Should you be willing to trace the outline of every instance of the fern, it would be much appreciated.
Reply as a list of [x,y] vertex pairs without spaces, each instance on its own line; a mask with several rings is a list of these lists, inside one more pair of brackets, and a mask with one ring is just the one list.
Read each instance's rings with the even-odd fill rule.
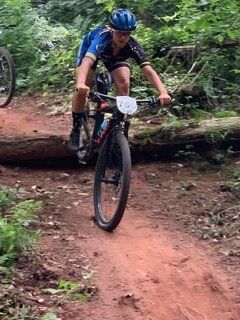
[[12,208],[10,212],[12,216],[11,219],[11,223],[17,227],[28,227],[31,223],[36,222],[36,217],[34,214],[39,211],[42,205],[41,201],[30,200],[26,200],[26,201],[21,202],[16,205]]
[[0,186],[0,215],[4,212],[4,208],[5,209],[11,205],[13,200],[13,193],[10,188],[4,187],[5,186]]
[[[6,265],[15,260],[22,252],[26,250],[35,242],[39,240],[39,232],[34,231],[30,229],[30,225],[37,221],[36,214],[41,208],[42,204],[42,201],[27,200],[19,203],[10,208],[5,216],[0,219],[0,265]],[[4,199],[0,208],[7,207],[11,204],[14,197],[13,192],[8,190],[9,193],[6,193],[4,189],[4,191],[7,196],[1,198]]]

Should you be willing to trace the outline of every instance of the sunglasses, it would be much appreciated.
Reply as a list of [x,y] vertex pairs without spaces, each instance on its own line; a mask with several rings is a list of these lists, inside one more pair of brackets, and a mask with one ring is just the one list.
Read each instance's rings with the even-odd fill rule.
[[113,29],[113,30],[116,34],[118,36],[130,36],[132,33],[132,31],[125,31],[117,30]]

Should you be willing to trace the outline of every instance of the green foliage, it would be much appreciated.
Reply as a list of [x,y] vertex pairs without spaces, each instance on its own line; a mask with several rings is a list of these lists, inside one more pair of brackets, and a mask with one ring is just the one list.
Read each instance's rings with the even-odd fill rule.
[[[0,3],[0,12],[4,11],[3,15],[1,14],[0,20],[0,24],[6,27],[1,28],[0,46],[6,46],[9,50],[13,56],[18,72],[18,79],[22,85],[27,85],[27,78],[29,70],[40,58],[40,54],[37,43],[35,39],[36,30],[34,27],[34,22],[37,17],[36,13],[31,9],[29,1],[14,0],[12,1],[4,1],[4,3]],[[10,27],[6,26],[10,25]]]
[[203,88],[207,95],[209,105],[213,103],[212,99],[216,98],[220,98],[227,93],[231,94],[237,90],[236,85],[239,81],[239,61],[240,51],[239,47],[221,47],[224,42],[234,41],[240,38],[239,20],[240,10],[240,6],[239,1],[223,0],[207,1],[183,0],[178,4],[178,10],[172,15],[165,16],[166,25],[159,31],[159,40],[166,45],[187,44],[194,44],[198,46],[200,50],[197,60],[199,66],[204,69],[198,71],[199,73],[195,79],[189,81],[197,83]]
[[[30,312],[30,308],[28,308],[24,306],[22,306],[22,303],[18,302],[19,303],[15,305],[17,306],[13,306],[13,303],[12,304],[9,308],[5,307],[6,311],[7,312],[0,313],[1,317],[2,320],[16,320],[14,319],[21,320],[36,320],[36,318],[31,317]],[[14,301],[15,304],[17,302],[15,301]],[[7,301],[9,304],[8,300]],[[14,300],[16,300],[15,298]],[[5,305],[6,307],[6,304]]]
[[5,209],[11,205],[14,197],[13,196],[13,192],[8,188],[1,186],[0,187],[0,216],[4,211]]
[[86,23],[85,26],[86,30],[89,29],[90,25],[94,23],[102,23],[107,20],[108,14],[104,15],[104,8],[99,1],[75,0],[65,0],[61,1],[57,0],[49,0],[43,8],[41,8],[41,12],[47,17],[50,18],[53,22],[66,24],[78,26],[79,24],[79,20],[85,19]]
[[199,160],[200,156],[199,155],[195,150],[193,146],[194,145],[186,145],[183,150],[179,150],[175,155],[176,158],[184,158],[194,160]]
[[2,266],[7,265],[11,262],[15,260],[22,252],[29,248],[31,244],[39,238],[39,234],[33,231],[29,228],[32,223],[36,222],[36,218],[35,215],[37,211],[39,211],[42,205],[41,201],[28,200],[19,202],[17,202],[16,194],[8,188],[1,187],[0,192],[0,265]]
[[[227,42],[233,42],[240,38],[239,18],[240,14],[240,5],[238,0],[221,0],[208,1],[182,0],[162,1],[134,0],[130,2],[122,0],[99,0],[91,2],[84,0],[66,0],[62,1],[54,0],[1,0],[0,5],[0,25],[14,25],[8,28],[1,28],[0,46],[6,46],[13,55],[18,71],[17,82],[19,90],[37,91],[42,90],[58,90],[66,92],[72,90],[74,78],[75,58],[82,36],[94,26],[108,23],[109,13],[115,8],[123,7],[131,9],[138,17],[138,27],[134,35],[140,42],[147,52],[148,58],[162,78],[167,88],[176,96],[184,85],[195,83],[203,89],[206,95],[206,103],[213,108],[216,106],[216,99],[228,101],[232,94],[238,92],[238,85],[240,78],[240,46],[232,47],[222,45]],[[167,53],[167,48],[172,45],[184,45],[194,44],[199,48],[190,60],[186,61],[186,57],[169,57],[167,61],[163,56]],[[132,65],[132,86],[138,93],[140,88],[144,89],[142,95],[155,94],[151,86],[140,76],[138,66]],[[192,73],[187,74],[193,62],[197,62],[197,67]]]
[[229,40],[238,39],[240,35],[239,24],[239,20],[240,6],[237,0],[229,1],[231,0],[224,0],[204,1],[197,2],[194,0],[182,0],[177,6],[178,10],[173,16],[165,16],[164,19],[167,23],[174,24],[172,27],[172,31],[166,27],[164,32],[175,34],[175,39],[179,42],[192,42],[201,44],[208,43],[223,43],[223,41]]
[[0,17],[0,25],[9,26],[9,21],[11,21],[11,26],[6,28],[1,28],[0,46],[6,46],[13,56],[17,70],[17,88],[21,90],[38,90],[41,88],[51,87],[53,83],[61,89],[67,87],[73,76],[69,69],[74,67],[74,58],[76,54],[76,46],[80,43],[81,36],[71,29],[60,25],[51,25],[45,17],[38,15],[37,11],[30,6],[30,1],[12,0],[14,1],[7,1],[0,5],[0,11],[4,10],[5,15]]
[[191,115],[196,118],[199,119],[206,119],[211,117],[211,113],[207,112],[207,111],[200,109],[194,109],[191,111]]
[[[64,295],[69,299],[73,301],[79,301],[86,302],[91,299],[92,295],[96,293],[94,292],[89,291],[86,286],[80,283],[74,281],[70,281],[61,279],[62,280],[59,280],[57,288],[47,288],[43,289],[44,292],[52,295],[61,294],[59,295]],[[96,270],[91,271],[95,274],[96,274]]]
[[42,319],[39,320],[57,320],[57,315],[53,312],[48,312],[47,314],[40,318]]
[[213,148],[210,153],[210,157],[214,164],[219,165],[225,165],[228,163],[229,157],[233,152],[232,153],[232,148],[231,146],[225,150],[221,150],[221,147],[223,143],[226,139],[230,133],[230,131],[229,130],[219,129],[216,130],[212,130],[205,133],[205,139],[208,143],[212,144]]
[[75,73],[75,58],[78,46],[80,42],[79,35],[78,35],[70,30],[62,29],[63,33],[63,36],[61,40],[59,39],[53,49],[45,52],[45,56],[43,61],[39,62],[38,69],[32,68],[30,72],[30,79],[32,88],[36,89],[36,90],[40,87],[45,91],[51,90],[56,91],[67,92],[72,89]]
[[221,109],[218,110],[214,112],[214,117],[219,118],[235,117],[237,116],[237,112],[236,112],[232,110],[226,110],[221,108]]
[[205,140],[211,144],[215,147],[219,148],[223,141],[226,139],[230,132],[228,131],[230,130],[219,129],[215,129],[217,130],[210,130],[205,133]]
[[215,165],[221,165],[219,166],[226,165],[228,161],[228,157],[231,152],[229,153],[224,151],[220,152],[222,151],[215,151],[217,152],[213,152],[211,156],[211,159]]

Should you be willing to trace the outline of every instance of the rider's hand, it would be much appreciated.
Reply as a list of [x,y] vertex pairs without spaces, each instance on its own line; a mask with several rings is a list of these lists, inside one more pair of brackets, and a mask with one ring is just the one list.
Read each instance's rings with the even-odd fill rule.
[[82,83],[77,83],[76,88],[76,92],[82,94],[88,94],[90,90],[90,89],[86,84]]
[[170,104],[171,100],[171,98],[168,94],[167,92],[163,92],[165,93],[161,93],[159,97],[159,99],[161,106],[165,106]]

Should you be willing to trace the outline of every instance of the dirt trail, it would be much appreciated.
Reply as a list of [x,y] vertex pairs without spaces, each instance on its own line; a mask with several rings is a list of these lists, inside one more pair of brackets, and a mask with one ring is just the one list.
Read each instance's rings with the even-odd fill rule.
[[[228,320],[239,319],[239,301],[232,291],[232,288],[227,275],[217,267],[215,262],[209,258],[213,253],[205,247],[197,245],[195,240],[179,231],[178,227],[168,222],[163,224],[149,219],[148,217],[152,212],[148,210],[142,210],[140,196],[137,200],[138,205],[130,203],[130,207],[119,229],[110,234],[103,232],[92,226],[88,219],[92,212],[92,208],[85,205],[77,212],[72,212],[71,221],[82,220],[81,226],[86,225],[87,239],[84,243],[84,248],[87,252],[96,254],[92,263],[99,275],[94,282],[100,289],[99,299],[94,303],[92,308],[87,308],[85,319],[128,319],[133,320],[148,319],[154,320],[161,319],[166,320],[197,319]],[[75,316],[71,317],[71,311],[63,315],[67,318],[76,320]],[[136,168],[134,174],[136,180],[142,176]],[[82,305],[78,308],[79,315],[82,311]],[[75,225],[76,231],[82,229]],[[69,223],[69,214],[65,222]],[[150,194],[147,203],[151,201]]]
[[44,134],[64,133],[68,132],[70,126],[71,118],[69,115],[58,112],[62,115],[59,117],[50,116],[58,113],[57,106],[53,107],[50,109],[47,108],[47,102],[44,102],[41,98],[29,96],[24,96],[16,99],[11,103],[9,107],[0,109],[0,135],[4,136],[7,135],[36,135],[41,133]]
[[[156,163],[134,166],[131,198],[124,218],[118,229],[112,233],[107,233],[99,229],[92,221],[92,187],[93,171],[83,167],[79,170],[21,169],[13,170],[5,167],[3,180],[11,184],[16,183],[46,199],[47,206],[41,216],[42,230],[41,252],[43,256],[44,273],[52,274],[58,279],[81,281],[83,273],[97,272],[89,281],[98,291],[93,300],[87,303],[68,301],[55,308],[59,319],[84,320],[110,319],[115,320],[125,319],[134,320],[183,320],[187,319],[202,320],[239,320],[240,309],[239,286],[235,275],[225,272],[214,252],[214,248],[203,242],[197,243],[196,238],[183,232],[181,224],[178,224],[169,217],[161,217],[158,212],[166,209],[165,199],[166,195],[174,203],[176,195],[171,190],[175,189],[170,179],[177,167],[173,164]],[[40,277],[31,284],[26,289],[45,301],[41,310],[46,310],[52,307],[52,301],[39,289],[51,286],[44,278]],[[146,172],[157,173],[162,172],[161,181],[165,176],[168,186],[160,199],[161,188],[156,188],[146,180],[142,183]],[[185,168],[179,171],[178,176],[185,179],[189,177],[189,169]],[[33,270],[29,267],[20,285],[25,286],[24,279],[32,277]],[[208,179],[201,178],[205,184]],[[210,177],[211,184],[214,177]]]
[[[21,279],[16,280],[17,285],[29,294],[33,309],[43,312],[53,307],[59,320],[95,320],[102,319],[111,320],[240,320],[240,299],[239,280],[233,269],[228,270],[220,260],[213,242],[198,242],[196,237],[189,233],[188,224],[192,223],[190,216],[201,211],[204,206],[217,202],[226,195],[218,191],[222,176],[217,172],[196,172],[186,164],[160,163],[143,163],[134,165],[132,177],[131,193],[126,213],[118,229],[112,233],[107,233],[97,228],[91,219],[93,212],[92,204],[93,168],[82,167],[73,169],[60,168],[17,168],[4,166],[0,168],[1,183],[14,187],[25,187],[28,195],[45,199],[45,208],[41,215],[41,224],[42,238],[40,246],[42,272],[39,267],[37,278],[34,264],[23,264]],[[90,302],[66,301],[61,304],[54,303],[50,297],[42,292],[43,288],[49,287],[61,278],[80,282],[85,271],[90,273],[94,270],[95,275],[90,280],[90,285],[99,290]],[[31,116],[27,121],[29,130],[42,130],[54,120],[57,127],[62,127],[64,119],[60,117],[41,121],[40,116],[33,126]],[[183,181],[194,181],[193,188],[183,195],[179,187]],[[23,120],[19,130],[26,133]],[[7,117],[2,112],[2,118],[7,125]],[[30,114],[27,108],[20,111]],[[11,128],[18,128],[11,123]],[[10,121],[14,121],[11,113]]]

